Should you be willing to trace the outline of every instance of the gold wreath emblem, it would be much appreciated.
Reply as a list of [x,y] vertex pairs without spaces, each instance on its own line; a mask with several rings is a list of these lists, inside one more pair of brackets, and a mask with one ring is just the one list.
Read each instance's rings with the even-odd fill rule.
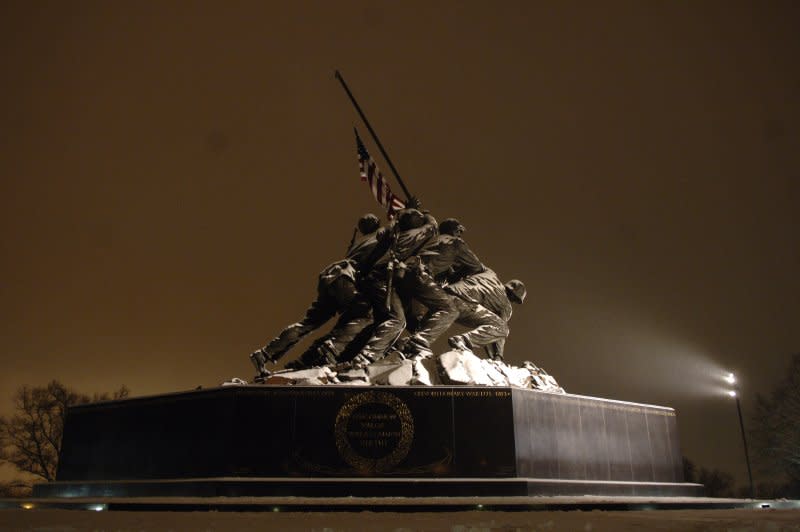
[[[334,431],[338,451],[344,461],[363,474],[383,473],[389,471],[407,457],[414,435],[414,423],[410,411],[405,403],[393,394],[381,391],[370,391],[354,395],[344,403],[337,414]],[[371,447],[373,456],[365,456],[364,449]],[[385,408],[373,408],[369,412],[369,405],[381,405]]]

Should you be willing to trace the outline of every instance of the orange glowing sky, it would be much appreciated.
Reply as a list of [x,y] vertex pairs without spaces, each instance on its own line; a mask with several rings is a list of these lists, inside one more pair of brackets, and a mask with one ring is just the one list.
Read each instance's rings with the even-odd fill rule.
[[124,383],[137,395],[189,389],[253,374],[247,355],[300,316],[314,295],[317,271],[343,254],[358,215],[378,208],[358,179],[352,125],[361,125],[332,73],[341,69],[411,189],[439,219],[457,215],[468,228],[465,237],[479,257],[503,277],[524,279],[530,298],[514,312],[506,354],[511,363],[529,359],[550,371],[569,392],[675,406],[686,456],[745,478],[735,407],[718,392],[717,372],[730,369],[741,375],[745,415],[751,411],[755,393],[769,392],[800,345],[800,43],[800,5],[792,2],[343,2],[4,2],[0,7],[0,152],[1,332],[0,415],[11,413],[11,395],[19,384],[43,384],[54,377],[84,392],[111,390]]

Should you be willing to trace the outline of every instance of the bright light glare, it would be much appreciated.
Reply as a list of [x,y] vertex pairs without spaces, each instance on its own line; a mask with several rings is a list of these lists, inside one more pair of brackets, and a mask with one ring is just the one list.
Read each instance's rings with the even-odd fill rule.
[[34,504],[30,503],[24,503],[20,506],[24,509],[29,510],[34,508],[35,507]]
[[728,390],[728,395],[732,397],[736,397],[736,391],[732,390],[730,390],[729,392]]
[[735,377],[733,373],[728,373],[728,374],[725,378],[726,381],[730,384],[734,384],[736,381]]

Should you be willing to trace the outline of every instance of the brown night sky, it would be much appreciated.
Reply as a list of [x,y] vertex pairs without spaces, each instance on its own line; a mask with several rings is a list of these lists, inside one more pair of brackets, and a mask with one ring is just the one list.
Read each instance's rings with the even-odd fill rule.
[[247,355],[300,315],[314,296],[318,270],[343,254],[358,215],[378,208],[358,179],[352,125],[361,125],[332,73],[341,69],[412,191],[441,219],[457,215],[468,228],[465,237],[482,260],[506,279],[517,276],[528,285],[529,299],[515,310],[506,354],[511,363],[529,359],[547,369],[571,393],[671,405],[677,409],[684,453],[701,465],[727,469],[743,480],[745,472],[735,406],[720,394],[718,375],[730,368],[742,377],[745,415],[752,411],[754,393],[770,391],[800,344],[800,5],[793,2],[556,2],[250,2],[3,2],[0,6],[0,180],[1,414],[9,414],[16,386],[58,379],[84,392],[110,390],[124,383],[137,395],[212,386],[233,376],[252,377]]

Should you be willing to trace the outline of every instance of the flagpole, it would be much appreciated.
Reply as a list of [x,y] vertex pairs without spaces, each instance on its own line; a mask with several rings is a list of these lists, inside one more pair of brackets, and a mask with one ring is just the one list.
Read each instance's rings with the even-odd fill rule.
[[335,70],[335,78],[340,82],[342,86],[367,128],[380,151],[396,178],[408,200],[413,198],[400,176],[372,127],[355,98],[338,70]]

